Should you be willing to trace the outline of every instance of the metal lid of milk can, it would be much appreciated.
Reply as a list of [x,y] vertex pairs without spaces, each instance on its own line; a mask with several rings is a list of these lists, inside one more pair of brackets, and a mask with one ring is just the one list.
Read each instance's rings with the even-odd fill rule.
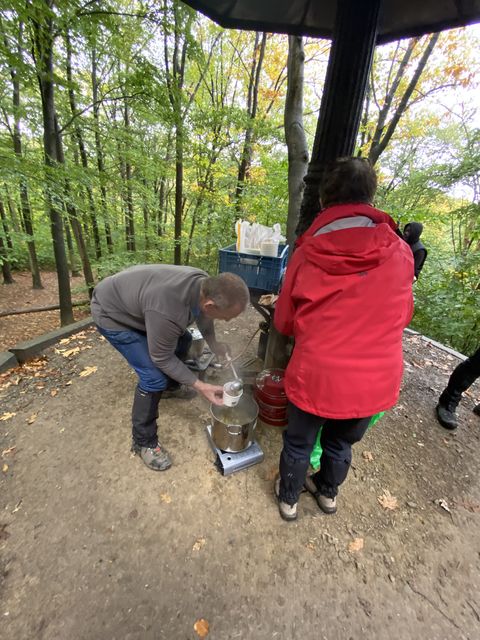
[[265,395],[274,398],[285,398],[286,396],[284,385],[284,380],[285,370],[273,368],[274,369],[266,369],[260,372],[256,377],[255,386],[259,390]]

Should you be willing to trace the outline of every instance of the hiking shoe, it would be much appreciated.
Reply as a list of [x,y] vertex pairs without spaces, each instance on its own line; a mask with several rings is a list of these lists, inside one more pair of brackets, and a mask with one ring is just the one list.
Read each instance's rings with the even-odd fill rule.
[[477,404],[472,410],[475,415],[480,416],[480,404]]
[[275,480],[274,485],[274,492],[277,499],[280,516],[287,521],[292,521],[297,519],[297,502],[293,505],[289,505],[289,504],[280,500],[279,501],[280,482],[280,475],[278,475]]
[[311,476],[307,476],[304,484],[305,488],[315,499],[320,509],[326,514],[332,514],[336,513],[337,509],[336,502],[336,497],[331,498],[320,493],[312,477]]
[[454,430],[458,427],[457,418],[454,408],[453,411],[439,403],[436,407],[436,416],[439,423],[445,428],[449,430]]
[[177,387],[169,389],[168,388],[162,392],[162,399],[171,399],[190,400],[194,398],[198,393],[192,388],[186,385],[181,384]]
[[172,466],[172,462],[167,451],[158,444],[153,448],[140,446],[133,442],[131,449],[134,454],[139,454],[146,466],[155,471],[163,471]]

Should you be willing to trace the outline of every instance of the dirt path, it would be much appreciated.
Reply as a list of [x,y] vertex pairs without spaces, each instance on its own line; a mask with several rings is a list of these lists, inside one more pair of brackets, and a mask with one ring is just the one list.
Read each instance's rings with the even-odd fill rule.
[[[194,621],[204,617],[210,624],[209,640],[325,639],[330,640],[443,640],[480,639],[480,420],[469,411],[479,397],[478,383],[460,407],[461,428],[452,435],[436,424],[432,408],[456,360],[412,335],[405,338],[406,374],[400,403],[373,428],[355,450],[354,465],[340,496],[337,516],[322,516],[309,495],[301,495],[299,521],[287,524],[280,519],[271,490],[281,444],[281,431],[260,426],[257,438],[266,455],[264,463],[226,478],[217,473],[204,431],[209,409],[200,398],[187,402],[168,400],[161,403],[161,438],[175,460],[173,469],[156,475],[129,454],[129,413],[135,378],[118,354],[91,330],[68,342],[46,352],[47,359],[3,377],[0,414],[15,413],[0,423],[0,447],[4,472],[0,474],[0,620],[2,640],[44,639],[49,640],[195,640]],[[238,350],[259,321],[252,310],[243,318],[220,328]],[[377,499],[388,492],[394,497],[391,510],[383,508]]]

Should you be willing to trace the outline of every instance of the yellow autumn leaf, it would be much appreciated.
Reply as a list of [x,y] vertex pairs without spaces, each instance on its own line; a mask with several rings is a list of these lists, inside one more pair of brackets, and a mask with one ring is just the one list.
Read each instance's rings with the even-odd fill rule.
[[378,502],[384,509],[389,510],[395,510],[398,506],[398,501],[395,496],[391,495],[389,491],[385,489],[383,494],[377,498]]
[[80,347],[74,347],[74,348],[65,351],[61,354],[66,358],[70,358],[69,357],[74,355],[80,352]]
[[354,538],[354,540],[349,543],[348,547],[348,551],[352,553],[355,552],[362,550],[364,547],[364,539],[362,538]]
[[8,464],[4,463],[2,468],[2,472],[5,473],[7,472],[9,467]]
[[193,551],[199,551],[206,543],[206,539],[204,538],[198,538],[194,544],[192,548]]
[[197,620],[194,625],[194,629],[197,634],[200,638],[204,638],[208,635],[209,631],[209,625],[208,621],[202,618],[198,620]]
[[80,377],[86,377],[96,372],[98,368],[95,366],[91,366],[89,367],[85,367],[79,374]]
[[27,424],[29,424],[30,425],[34,423],[38,415],[38,413],[34,413],[26,420]]
[[161,501],[167,503],[167,504],[171,503],[171,496],[168,494],[161,494],[160,497]]
[[5,421],[10,419],[16,415],[16,413],[14,412],[7,412],[0,416],[0,421]]

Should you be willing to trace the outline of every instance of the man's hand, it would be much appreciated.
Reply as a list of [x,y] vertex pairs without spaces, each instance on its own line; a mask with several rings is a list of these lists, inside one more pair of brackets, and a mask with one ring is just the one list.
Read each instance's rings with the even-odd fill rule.
[[211,403],[219,406],[223,406],[223,390],[222,386],[214,385],[206,383],[200,380],[198,380],[193,384],[193,388],[199,392]]

